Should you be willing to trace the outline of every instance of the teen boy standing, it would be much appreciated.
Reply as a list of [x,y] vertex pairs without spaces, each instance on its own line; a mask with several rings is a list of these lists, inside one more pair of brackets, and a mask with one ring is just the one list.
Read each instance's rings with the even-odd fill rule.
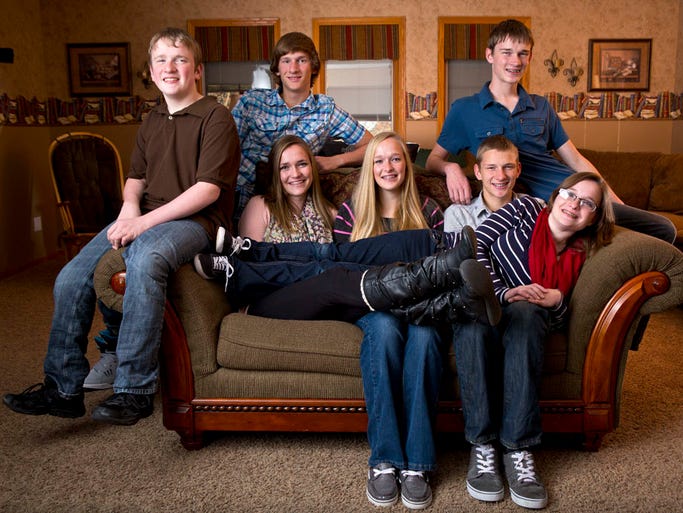
[[[448,154],[456,155],[465,148],[475,154],[483,138],[493,135],[505,135],[517,146],[524,172],[520,180],[529,190],[530,195],[547,200],[553,190],[570,174],[581,171],[600,173],[576,148],[564,130],[556,113],[543,97],[527,93],[519,83],[532,58],[533,38],[529,29],[518,20],[506,20],[495,26],[489,37],[486,58],[492,67],[492,77],[477,94],[456,100],[451,107],[437,142],[427,160],[426,168],[445,174],[451,200],[457,204],[468,204],[471,199],[471,190],[464,172],[458,164],[447,161]],[[611,192],[617,224],[671,242],[675,240],[676,232],[672,223],[664,217],[625,205]],[[554,149],[564,162],[559,161],[550,153]]]
[[211,98],[203,97],[195,87],[201,72],[201,50],[196,42],[181,29],[167,28],[152,37],[149,48],[149,62],[152,79],[163,95],[166,102],[155,108],[139,129],[123,194],[123,205],[117,220],[97,235],[60,272],[54,287],[55,307],[44,366],[45,380],[19,394],[6,394],[2,401],[18,413],[76,418],[85,415],[83,382],[90,369],[85,354],[96,301],[93,285],[93,272],[102,255],[112,248],[126,247],[123,253],[127,275],[127,287],[117,349],[118,364],[114,385],[114,394],[94,409],[92,419],[113,424],[129,425],[152,414],[154,395],[157,389],[158,355],[168,275],[197,254],[209,249],[218,225],[227,225],[233,207],[235,183],[240,154],[235,123],[227,109]]

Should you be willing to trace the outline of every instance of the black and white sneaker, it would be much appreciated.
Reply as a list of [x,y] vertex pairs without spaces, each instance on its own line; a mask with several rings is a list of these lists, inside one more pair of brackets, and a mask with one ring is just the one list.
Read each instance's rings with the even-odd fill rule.
[[251,246],[251,238],[234,237],[224,228],[226,227],[219,226],[217,230],[216,239],[216,252],[220,255],[226,255],[231,256],[239,254],[243,250],[249,250]]
[[548,500],[547,491],[536,474],[535,466],[533,456],[528,450],[519,450],[506,453],[503,458],[506,476],[510,489],[511,499],[520,506],[531,509],[540,509],[546,507]]
[[504,496],[504,485],[499,471],[496,450],[492,444],[477,444],[472,446],[466,482],[469,495],[478,500],[488,502],[494,502],[502,500]]
[[225,255],[209,254],[197,254],[194,258],[194,266],[197,273],[205,279],[210,280],[224,280],[224,287],[227,292],[229,278],[234,274],[234,268],[231,262],[231,257]]
[[396,475],[396,470],[390,463],[381,463],[368,469],[368,475],[366,487],[366,495],[368,499],[373,505],[382,507],[394,505],[397,501],[399,496]]

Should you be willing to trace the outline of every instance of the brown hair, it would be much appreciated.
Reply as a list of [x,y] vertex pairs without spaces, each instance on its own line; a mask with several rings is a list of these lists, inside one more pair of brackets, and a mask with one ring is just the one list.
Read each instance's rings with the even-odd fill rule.
[[325,197],[320,184],[318,167],[314,156],[308,144],[298,136],[292,135],[285,135],[278,139],[274,144],[268,156],[268,165],[271,171],[271,183],[268,191],[264,196],[264,201],[275,220],[286,232],[291,233],[293,228],[292,221],[295,214],[288,200],[280,178],[280,164],[283,152],[291,146],[298,145],[304,150],[311,165],[311,186],[308,193],[312,200],[314,207],[328,228],[332,231],[334,222],[332,214],[333,206]]
[[271,54],[270,71],[274,78],[275,83],[279,88],[281,85],[281,80],[278,74],[278,67],[281,57],[289,53],[296,52],[304,52],[309,56],[311,63],[312,71],[310,87],[312,87],[319,74],[320,66],[320,59],[314,43],[310,37],[300,32],[291,32],[282,36],[276,44]]
[[488,137],[482,141],[477,150],[476,159],[476,164],[481,165],[484,153],[493,150],[501,151],[502,152],[513,151],[516,156],[516,161],[519,162],[519,151],[515,144],[506,137],[502,135],[494,135]]
[[162,39],[170,41],[176,47],[183,45],[187,47],[193,54],[195,69],[202,63],[202,51],[200,46],[196,40],[185,31],[181,29],[172,27],[168,27],[158,32],[151,38],[148,50],[148,61],[151,66],[152,52],[157,42]]
[[519,42],[530,45],[533,50],[534,42],[533,37],[529,28],[520,21],[513,19],[508,19],[497,24],[492,30],[488,38],[487,48],[493,51],[496,45],[502,42],[507,38],[511,39],[514,42]]
[[548,202],[548,211],[552,210],[555,201],[561,188],[569,188],[582,181],[589,180],[598,184],[601,190],[601,200],[597,203],[596,217],[595,222],[575,234],[574,238],[584,238],[586,245],[586,251],[590,254],[609,244],[613,238],[614,232],[615,219],[609,189],[606,182],[598,175],[592,172],[578,172],[570,175],[553,191]]

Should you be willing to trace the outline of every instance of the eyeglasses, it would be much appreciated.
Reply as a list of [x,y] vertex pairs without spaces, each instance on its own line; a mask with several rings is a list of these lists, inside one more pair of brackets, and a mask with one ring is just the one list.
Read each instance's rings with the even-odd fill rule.
[[558,195],[565,199],[573,202],[579,200],[579,206],[588,210],[591,212],[595,212],[597,209],[597,205],[593,200],[586,198],[582,198],[578,197],[576,193],[568,189],[560,188],[558,192]]

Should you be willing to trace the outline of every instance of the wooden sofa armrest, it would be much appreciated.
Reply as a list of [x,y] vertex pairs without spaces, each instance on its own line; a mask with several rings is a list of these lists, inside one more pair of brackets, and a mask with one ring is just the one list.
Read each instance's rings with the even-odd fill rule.
[[585,432],[606,432],[616,421],[619,391],[625,358],[630,346],[627,342],[629,332],[643,303],[652,297],[663,294],[670,289],[670,280],[666,274],[656,271],[652,271],[637,276],[627,281],[611,298],[601,313],[595,325],[587,347],[583,371],[582,394],[585,407]]

